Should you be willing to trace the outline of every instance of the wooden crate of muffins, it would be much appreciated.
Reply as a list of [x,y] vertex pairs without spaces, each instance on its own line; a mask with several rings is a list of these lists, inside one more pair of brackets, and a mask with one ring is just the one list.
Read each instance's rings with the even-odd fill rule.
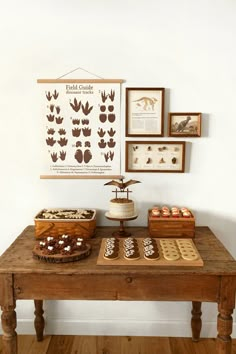
[[148,211],[148,228],[150,236],[155,237],[170,237],[179,238],[177,237],[186,238],[194,238],[195,234],[195,218],[192,212],[188,208],[184,207],[181,208],[177,207],[173,207],[161,206],[163,207],[156,206]]
[[35,234],[36,238],[43,238],[49,236],[54,237],[58,237],[63,234],[68,234],[73,237],[80,237],[89,238],[93,236],[95,232],[96,226],[96,210],[92,209],[68,209],[58,208],[52,209],[44,209],[39,212],[34,218],[35,226]]

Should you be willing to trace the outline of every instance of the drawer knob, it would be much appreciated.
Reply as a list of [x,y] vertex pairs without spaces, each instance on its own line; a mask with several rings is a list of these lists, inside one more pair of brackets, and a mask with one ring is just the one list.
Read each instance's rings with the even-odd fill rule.
[[131,278],[133,277],[127,277],[126,280],[127,283],[131,283],[133,279]]

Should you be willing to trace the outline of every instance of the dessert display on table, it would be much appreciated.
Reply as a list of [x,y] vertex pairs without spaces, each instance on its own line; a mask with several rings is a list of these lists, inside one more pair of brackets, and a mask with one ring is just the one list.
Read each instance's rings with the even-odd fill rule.
[[77,261],[84,258],[89,256],[91,252],[91,245],[83,238],[77,238],[64,234],[56,238],[52,236],[49,236],[44,239],[40,241],[37,241],[33,250],[33,254],[34,258],[48,262],[58,263],[62,263],[74,261]]
[[73,208],[69,209],[57,208],[50,208],[41,210],[34,218],[35,224],[35,234],[36,238],[41,238],[49,236],[58,237],[64,233],[78,237],[91,237],[94,235],[96,226],[96,210],[92,209]]
[[149,235],[153,237],[170,237],[193,238],[195,234],[195,218],[192,212],[186,207],[179,207],[175,206],[171,207],[165,206],[154,206],[152,209],[148,210],[148,225]]
[[113,237],[101,239],[102,241],[97,262],[98,265],[131,265],[170,266],[203,266],[203,261],[199,253],[196,248],[192,239],[177,239],[161,238],[161,239],[149,237],[143,238],[135,238],[131,237],[125,238],[118,238]]
[[130,236],[130,234],[124,230],[124,221],[134,220],[138,216],[135,209],[134,200],[130,199],[129,194],[133,191],[130,191],[127,187],[133,184],[140,183],[140,181],[134,180],[130,180],[125,183],[123,177],[119,181],[111,180],[104,185],[110,185],[118,187],[111,192],[115,193],[115,198],[111,199],[109,205],[109,211],[104,214],[109,220],[120,221],[120,227],[119,231],[113,233],[114,236],[125,237]]

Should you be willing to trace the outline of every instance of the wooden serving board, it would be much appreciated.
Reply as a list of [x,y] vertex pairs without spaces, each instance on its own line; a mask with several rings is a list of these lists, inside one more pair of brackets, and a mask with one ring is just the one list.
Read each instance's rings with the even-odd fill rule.
[[[103,257],[106,242],[106,238],[103,238],[100,248],[99,254],[97,260],[97,265],[110,265],[108,266],[115,265],[113,266],[120,265],[135,265],[140,266],[138,265],[153,266],[203,266],[203,261],[192,239],[165,239],[153,238],[156,242],[159,250],[160,258],[156,260],[148,260],[144,257],[142,241],[143,241],[143,238],[136,238],[139,248],[140,258],[135,260],[128,260],[124,258],[123,253],[123,243],[126,238],[119,238],[119,257],[114,260],[108,260]],[[186,260],[181,257],[181,254],[179,250],[180,257],[178,260],[170,261],[165,259],[163,255],[162,249],[160,243],[161,240],[165,240],[172,241],[180,240],[189,241],[192,247],[196,253],[198,257],[196,260]]]

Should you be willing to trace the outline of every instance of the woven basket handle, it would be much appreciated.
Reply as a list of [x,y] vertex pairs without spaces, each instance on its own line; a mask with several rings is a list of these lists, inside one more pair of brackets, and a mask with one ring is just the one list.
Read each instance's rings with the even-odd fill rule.
[[48,231],[53,228],[55,224],[53,223],[47,223],[46,225],[41,228],[40,227],[40,231],[38,231],[38,236],[42,235],[44,232]]

